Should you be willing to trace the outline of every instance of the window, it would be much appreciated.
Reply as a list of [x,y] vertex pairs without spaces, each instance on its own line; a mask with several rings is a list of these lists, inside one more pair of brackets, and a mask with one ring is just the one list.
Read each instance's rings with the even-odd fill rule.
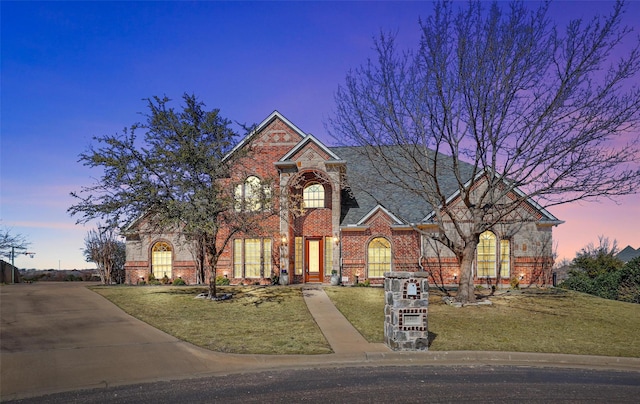
[[324,254],[325,252],[324,262],[325,266],[324,275],[331,275],[333,268],[333,237],[325,237]]
[[234,261],[233,270],[233,278],[269,278],[271,275],[271,239],[266,239],[255,238],[253,239],[235,239],[233,246],[233,257]]
[[235,200],[235,210],[239,212],[244,211],[256,212],[268,208],[271,195],[271,191],[269,187],[263,184],[259,178],[255,176],[249,176],[243,183],[236,186],[234,194]]
[[168,243],[164,242],[159,242],[153,245],[152,252],[152,267],[151,271],[153,275],[156,279],[161,279],[165,276],[171,279],[172,275],[172,251],[171,247]]
[[509,240],[504,239],[500,241],[500,278],[510,278],[510,244]]
[[387,239],[379,237],[380,238],[375,238],[369,243],[368,250],[368,278],[379,277],[383,277],[385,272],[389,272],[391,269],[391,249],[389,241]]
[[303,275],[303,237],[295,237],[295,268],[294,266],[295,275]]
[[496,235],[489,231],[486,231],[480,235],[479,242],[477,249],[477,277],[495,277],[496,263]]
[[477,267],[477,277],[496,277],[498,268],[500,269],[500,278],[508,278],[510,274],[510,244],[509,240],[503,239],[498,244],[497,237],[490,231],[486,231],[480,235],[479,243],[477,249],[476,263]]
[[324,201],[325,195],[324,188],[321,184],[315,183],[305,187],[303,191],[304,208],[324,208]]

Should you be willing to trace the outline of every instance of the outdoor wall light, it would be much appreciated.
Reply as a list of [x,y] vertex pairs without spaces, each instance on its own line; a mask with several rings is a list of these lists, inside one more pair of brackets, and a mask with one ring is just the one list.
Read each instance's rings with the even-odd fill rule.
[[283,234],[281,238],[281,244],[284,246],[286,246],[288,241],[287,239],[287,235],[285,234]]
[[456,274],[455,272],[453,277],[455,281],[456,279],[457,281],[458,276],[457,272]]
[[520,280],[523,280],[524,278],[524,274],[520,274]]

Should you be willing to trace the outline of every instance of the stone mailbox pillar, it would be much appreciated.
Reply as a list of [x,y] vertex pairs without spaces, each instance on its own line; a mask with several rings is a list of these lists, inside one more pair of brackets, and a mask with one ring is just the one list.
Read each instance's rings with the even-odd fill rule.
[[385,290],[385,314],[384,335],[385,343],[394,351],[407,350],[428,350],[428,329],[427,324],[428,296],[428,276],[426,272],[387,272],[385,276],[384,286]]

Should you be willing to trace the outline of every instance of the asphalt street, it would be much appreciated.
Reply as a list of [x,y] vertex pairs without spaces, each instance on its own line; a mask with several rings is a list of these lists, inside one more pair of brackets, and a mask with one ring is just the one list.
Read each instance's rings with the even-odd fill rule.
[[356,367],[274,371],[124,386],[64,393],[17,401],[21,403],[280,403],[439,403],[462,402],[487,403],[637,403],[640,396],[640,373],[575,369],[542,368],[495,366],[436,366],[384,367]]

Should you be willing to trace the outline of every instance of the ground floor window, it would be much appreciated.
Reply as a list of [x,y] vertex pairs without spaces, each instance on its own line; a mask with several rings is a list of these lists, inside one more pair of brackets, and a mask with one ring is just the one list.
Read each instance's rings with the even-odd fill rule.
[[294,254],[295,259],[294,264],[294,269],[295,275],[303,275],[303,264],[304,260],[303,245],[303,237],[295,237]]
[[165,277],[171,279],[172,275],[172,250],[170,245],[165,242],[156,242],[152,248],[152,265],[151,272],[156,279],[161,279]]
[[325,243],[324,248],[325,255],[324,259],[325,269],[325,275],[331,275],[333,268],[333,237],[325,237]]
[[510,244],[509,240],[505,239],[499,241],[494,233],[490,231],[486,231],[480,235],[476,256],[476,262],[477,276],[480,278],[485,277],[497,277],[499,269],[501,278],[508,278],[510,274]]
[[233,278],[267,278],[271,277],[271,271],[272,267],[271,258],[271,249],[272,241],[268,238],[252,238],[248,239],[235,239],[233,246],[233,255],[234,263]]
[[371,240],[368,246],[368,277],[370,278],[383,277],[385,272],[391,271],[391,247],[389,242],[386,238],[379,237]]

